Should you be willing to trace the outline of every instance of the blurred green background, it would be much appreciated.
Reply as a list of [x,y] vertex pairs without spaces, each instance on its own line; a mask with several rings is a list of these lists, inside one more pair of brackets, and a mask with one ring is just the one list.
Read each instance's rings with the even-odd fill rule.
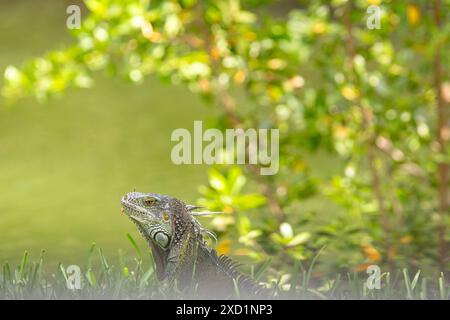
[[[184,86],[169,85],[152,76],[137,86],[114,78],[97,75],[95,90],[69,90],[63,98],[49,101],[44,104],[30,98],[22,100],[12,107],[4,99],[0,100],[0,261],[18,262],[26,249],[35,259],[44,248],[47,263],[53,265],[59,262],[76,263],[85,257],[89,246],[93,241],[114,259],[119,249],[129,252],[133,250],[125,236],[128,232],[144,247],[146,246],[132,224],[120,213],[120,196],[134,189],[171,195],[195,204],[199,194],[196,187],[206,182],[206,165],[174,165],[169,157],[173,144],[169,138],[175,128],[192,128],[194,120],[209,121],[219,113]],[[74,43],[67,30],[65,9],[72,1],[47,1],[42,3],[26,0],[1,3],[0,20],[0,70],[46,52],[50,48],[56,48]],[[308,155],[318,166],[314,173],[324,177],[342,166],[327,155]],[[299,214],[315,209],[338,208],[326,199],[305,199]],[[200,218],[204,223],[208,223],[208,218]],[[0,88],[5,80],[0,77]],[[320,218],[326,221],[328,214]]]
[[[31,99],[23,100],[10,109],[4,99],[0,100],[0,261],[19,261],[23,251],[28,250],[33,258],[38,256],[41,249],[45,249],[48,263],[75,263],[85,256],[91,242],[95,241],[110,257],[116,257],[118,248],[132,250],[125,236],[128,232],[141,241],[133,225],[120,212],[120,196],[134,189],[168,194],[194,202],[198,195],[196,186],[205,181],[205,168],[201,166],[177,166],[171,163],[170,154],[172,144],[169,137],[175,128],[191,128],[194,120],[206,119],[214,113],[212,109],[204,106],[199,98],[182,86],[168,86],[155,79],[149,79],[139,86],[127,84],[120,80],[100,76],[96,90],[77,90],[68,92],[66,96],[43,105]],[[0,69],[4,70],[8,64],[19,64],[26,59],[72,41],[65,26],[67,1],[3,1],[0,5]]]

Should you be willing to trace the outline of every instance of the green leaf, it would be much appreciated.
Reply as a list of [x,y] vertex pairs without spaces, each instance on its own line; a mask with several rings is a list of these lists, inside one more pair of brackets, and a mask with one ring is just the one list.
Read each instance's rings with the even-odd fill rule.
[[240,168],[236,166],[235,166],[230,169],[230,170],[228,174],[228,184],[230,187],[230,194],[235,195],[239,194],[239,193],[243,187],[246,183],[246,179],[244,175],[242,173]]
[[266,199],[263,195],[254,193],[252,194],[248,194],[237,197],[234,202],[241,210],[246,210],[256,208],[261,206],[265,204],[266,203]]
[[107,11],[107,6],[106,1],[102,0],[85,0],[84,2],[88,9],[97,15],[101,17],[105,16]]
[[303,232],[299,234],[298,234],[295,236],[288,242],[287,246],[291,247],[296,246],[302,244],[306,242],[310,239],[311,235],[309,232]]
[[174,37],[178,34],[182,27],[182,24],[179,18],[176,14],[170,14],[166,19],[164,27],[164,30],[170,39]]
[[211,169],[209,172],[209,182],[211,186],[212,187],[218,191],[224,192],[226,190],[227,184],[226,180],[222,174],[216,170],[215,169]]
[[288,223],[286,222],[284,222],[280,224],[280,233],[282,237],[286,239],[290,239],[292,238],[294,233],[293,230],[292,226]]

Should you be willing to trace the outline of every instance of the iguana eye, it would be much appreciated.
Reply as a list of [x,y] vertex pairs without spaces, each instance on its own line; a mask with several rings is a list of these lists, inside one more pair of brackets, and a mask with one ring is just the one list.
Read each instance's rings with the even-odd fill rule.
[[164,221],[168,221],[170,217],[168,213],[164,212],[162,216],[162,217]]
[[157,200],[153,198],[148,198],[143,200],[143,204],[147,206],[151,206],[155,204]]

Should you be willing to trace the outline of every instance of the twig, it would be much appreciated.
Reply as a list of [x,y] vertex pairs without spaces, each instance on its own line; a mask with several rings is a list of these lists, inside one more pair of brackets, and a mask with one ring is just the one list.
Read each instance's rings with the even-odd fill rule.
[[[394,269],[393,261],[390,257],[391,245],[389,221],[386,208],[385,200],[382,189],[378,169],[376,166],[376,148],[375,144],[376,138],[375,133],[370,131],[372,120],[372,116],[370,110],[361,105],[361,101],[359,101],[362,119],[362,128],[363,132],[369,132],[370,136],[366,141],[367,143],[367,157],[371,178],[372,188],[377,202],[380,215],[380,221],[385,237],[385,249],[386,259],[391,269]],[[353,61],[355,54],[355,40],[352,32],[351,11],[353,7],[353,1],[350,0],[346,6],[343,19],[347,34],[346,41],[347,62],[349,70],[351,70],[351,75],[353,75]]]
[[[439,147],[439,151],[444,155],[446,151],[446,144],[448,141],[449,129],[446,108],[442,90],[442,71],[441,56],[442,46],[440,43],[436,49],[433,61],[433,74],[434,88],[436,92],[437,131],[437,140]],[[445,240],[446,233],[445,218],[448,212],[449,208],[448,186],[449,180],[449,167],[447,162],[440,162],[438,165],[438,178],[437,176],[439,195],[439,212],[441,219],[437,228],[438,238],[439,264],[442,271],[443,269],[444,271],[448,253],[446,239]],[[441,0],[435,0],[433,3],[433,21],[438,30],[441,26],[441,19],[440,15],[441,5]]]

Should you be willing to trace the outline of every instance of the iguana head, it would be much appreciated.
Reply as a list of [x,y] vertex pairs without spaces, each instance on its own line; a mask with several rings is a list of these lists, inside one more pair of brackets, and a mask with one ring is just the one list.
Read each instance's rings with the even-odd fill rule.
[[168,249],[174,237],[174,217],[176,214],[179,219],[183,217],[183,213],[187,213],[184,203],[176,199],[163,195],[150,193],[130,192],[121,199],[122,208],[122,212],[126,214],[137,226],[144,238],[148,241],[158,246],[162,249]]
[[198,223],[193,215],[211,214],[211,212],[205,213],[196,213],[191,211],[199,208],[198,206],[188,205],[178,199],[164,195],[151,193],[131,192],[121,198],[122,210],[136,225],[141,234],[148,242],[152,250],[157,269],[158,277],[162,279],[165,275],[169,255],[171,251],[183,241],[188,232],[195,237],[204,230]]

